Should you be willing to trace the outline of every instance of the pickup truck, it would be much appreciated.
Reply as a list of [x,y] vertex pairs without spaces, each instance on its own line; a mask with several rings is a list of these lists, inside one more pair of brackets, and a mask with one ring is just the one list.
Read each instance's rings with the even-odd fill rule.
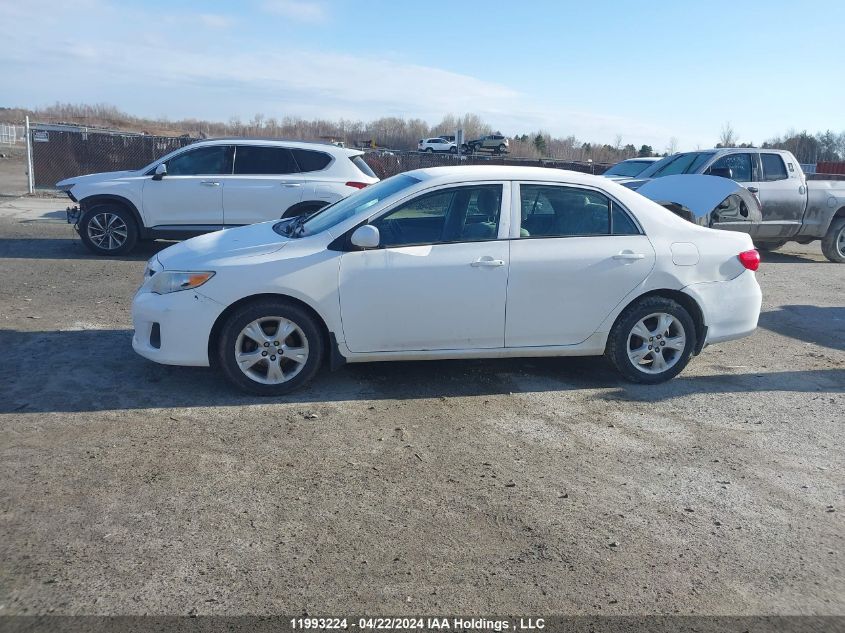
[[821,239],[822,252],[831,261],[845,264],[845,181],[807,180],[798,161],[790,152],[782,150],[749,148],[721,148],[716,149],[673,154],[651,165],[634,179],[618,181],[635,191],[658,178],[688,174],[701,174],[731,179],[749,191],[759,200],[762,218],[759,222],[751,222],[741,229],[751,235],[757,247],[763,250],[773,250],[792,240],[804,244]]

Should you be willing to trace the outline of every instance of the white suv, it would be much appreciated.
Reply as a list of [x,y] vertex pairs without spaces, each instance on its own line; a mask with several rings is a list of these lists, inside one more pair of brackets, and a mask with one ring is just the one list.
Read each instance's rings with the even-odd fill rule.
[[68,222],[74,224],[84,244],[95,253],[107,255],[128,253],[140,239],[182,239],[224,228],[313,213],[321,208],[379,180],[362,157],[363,152],[325,144],[263,140],[220,139],[195,143],[164,156],[140,170],[102,173],[66,179],[56,184],[79,206],[68,209]]
[[439,137],[423,139],[418,142],[418,151],[425,152],[440,152],[457,153],[457,146],[455,143]]

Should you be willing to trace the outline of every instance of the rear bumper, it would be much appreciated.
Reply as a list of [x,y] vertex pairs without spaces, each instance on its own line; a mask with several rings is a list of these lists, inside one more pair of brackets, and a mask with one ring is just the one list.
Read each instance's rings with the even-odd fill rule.
[[134,332],[132,344],[135,352],[150,360],[167,365],[209,366],[208,343],[212,327],[225,306],[195,292],[184,291],[161,295],[140,291],[133,300],[132,313]]
[[740,338],[750,335],[756,329],[761,309],[762,294],[754,272],[746,271],[730,281],[693,284],[684,288],[682,291],[694,298],[702,310],[707,331],[705,344],[712,344]]

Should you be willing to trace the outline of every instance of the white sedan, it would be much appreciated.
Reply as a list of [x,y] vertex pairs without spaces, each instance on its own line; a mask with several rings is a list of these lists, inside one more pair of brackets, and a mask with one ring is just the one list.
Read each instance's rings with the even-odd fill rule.
[[309,382],[324,361],[336,367],[345,362],[578,355],[605,355],[626,379],[651,384],[674,378],[705,345],[750,335],[756,328],[762,297],[754,272],[760,261],[748,234],[698,227],[633,191],[604,178],[545,168],[472,166],[433,168],[404,173],[375,184],[306,218],[269,222],[207,234],[170,247],[151,259],[133,305],[134,349],[144,357],[164,364],[217,367],[237,387],[261,395],[282,394]]

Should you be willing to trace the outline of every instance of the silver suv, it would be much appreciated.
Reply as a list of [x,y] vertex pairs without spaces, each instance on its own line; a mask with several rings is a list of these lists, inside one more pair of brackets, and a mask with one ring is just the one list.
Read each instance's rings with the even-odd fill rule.
[[490,150],[498,154],[508,153],[509,149],[509,142],[507,138],[499,133],[487,135],[467,143],[467,147],[469,151],[476,152],[480,150]]

